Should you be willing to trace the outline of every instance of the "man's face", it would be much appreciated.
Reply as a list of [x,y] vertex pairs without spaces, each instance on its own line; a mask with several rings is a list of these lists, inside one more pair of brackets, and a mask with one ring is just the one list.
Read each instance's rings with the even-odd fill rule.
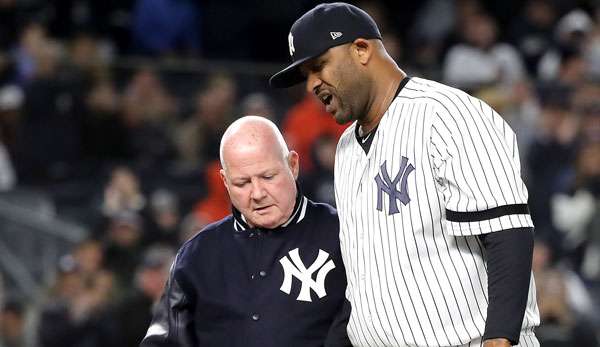
[[360,118],[364,112],[364,106],[363,102],[364,98],[360,72],[353,63],[349,52],[350,44],[337,46],[330,49],[325,53],[302,64],[300,68],[303,74],[307,77],[306,86],[307,91],[316,95],[325,106],[327,112],[332,114],[338,124],[344,124]]
[[250,225],[269,229],[274,228],[284,223],[292,215],[297,191],[295,182],[298,172],[298,156],[296,152],[291,151],[287,158],[282,158],[281,151],[265,149],[258,146],[251,146],[240,150],[230,152],[226,162],[226,170],[221,170],[221,174],[233,205],[240,211]]

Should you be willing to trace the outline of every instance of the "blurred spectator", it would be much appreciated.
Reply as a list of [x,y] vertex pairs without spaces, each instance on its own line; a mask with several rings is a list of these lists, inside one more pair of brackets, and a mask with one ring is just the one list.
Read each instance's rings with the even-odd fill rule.
[[145,241],[149,244],[156,244],[158,243],[174,247],[179,246],[178,232],[180,221],[180,210],[178,204],[177,197],[172,191],[162,188],[154,191],[150,197],[150,218],[148,227],[146,229],[146,234]]
[[9,85],[4,87],[0,88],[0,191],[10,190],[15,187],[17,180],[16,173],[11,159],[15,141],[16,133],[16,129],[18,124],[20,107],[23,101],[23,91],[18,87],[13,85]]
[[128,211],[124,211],[111,218],[107,228],[104,242],[105,246],[105,258],[106,268],[115,274],[117,295],[122,295],[133,284],[132,279],[143,250],[142,239],[144,230],[142,218],[134,212]]
[[95,287],[95,283],[83,280],[79,266],[72,256],[65,256],[60,259],[58,277],[47,301],[42,310],[38,330],[39,347],[47,347],[60,346],[64,347],[87,346],[93,347],[108,346],[114,346],[115,327],[110,318],[108,309],[109,297],[109,292],[106,286]]
[[538,64],[544,53],[552,47],[554,40],[553,35],[554,25],[557,19],[558,11],[552,0],[528,0],[526,3],[522,12],[514,18],[510,26],[509,34],[510,40],[520,51],[529,75],[533,77],[537,76],[537,72]]
[[73,259],[76,263],[83,280],[90,283],[94,283],[94,287],[101,292],[108,292],[112,289],[113,283],[112,273],[106,270],[104,266],[104,249],[102,243],[99,241],[90,239],[84,241],[77,245],[73,251]]
[[[415,23],[410,33],[410,42],[413,47],[411,57],[406,57],[411,60],[411,64],[424,75],[434,79],[441,79],[442,69],[440,65],[440,61],[445,55],[449,45],[454,43],[460,35],[457,31],[460,27],[460,24],[465,22],[469,17],[482,11],[480,2],[473,0],[460,0],[456,1],[434,0],[428,0],[417,14]],[[440,13],[445,14],[440,17]]]
[[82,157],[81,145],[82,141],[83,105],[83,91],[75,81],[64,78],[59,68],[62,51],[61,47],[56,41],[42,41],[36,49],[34,77],[25,88],[25,99],[17,149],[16,161],[19,177],[30,182],[43,182],[68,179],[76,176]]
[[200,37],[200,12],[198,6],[199,2],[188,0],[137,0],[133,11],[132,36],[138,52],[146,54],[159,55],[173,53],[199,55],[201,46]]
[[154,304],[158,302],[163,292],[164,287],[168,277],[170,267],[174,260],[175,252],[172,248],[159,246],[154,246],[147,249],[143,256],[141,261],[136,270],[134,286],[134,290],[125,297],[119,304],[116,310],[116,314],[119,330],[119,342],[118,346],[137,346],[145,335],[148,327],[152,319],[152,312]]
[[[463,41],[451,47],[443,63],[444,79],[447,83],[456,87],[473,91],[479,88],[495,84],[499,87],[509,87],[525,78],[525,72],[520,53],[510,44],[497,42],[498,28],[493,18],[486,14],[478,13],[467,17],[461,25],[461,32]],[[465,69],[466,65],[470,68]]]
[[20,18],[18,4],[16,0],[0,0],[0,23],[2,23],[2,30],[0,30],[0,52],[8,50],[16,42],[18,34],[19,22]]
[[209,224],[208,222],[204,220],[196,213],[193,211],[184,216],[182,220],[178,236],[179,242],[181,245],[190,239],[203,229],[203,228]]
[[315,163],[313,171],[307,175],[301,175],[302,179],[302,186],[304,190],[304,194],[311,200],[325,202],[336,207],[334,187],[334,166],[335,154],[337,143],[337,139],[330,135],[325,135],[318,138],[313,145],[312,149],[312,153]]
[[80,32],[69,42],[68,53],[69,61],[74,74],[75,72],[83,82],[87,88],[97,79],[101,76],[106,63],[106,57],[102,57],[97,39],[91,33]]
[[547,50],[540,60],[538,68],[538,77],[542,80],[549,80],[556,79],[564,65],[563,60],[573,56],[572,52],[576,52],[577,56],[583,58],[584,45],[592,29],[593,23],[589,15],[581,9],[575,9],[565,15],[560,19],[555,28],[555,44]]
[[255,115],[264,117],[269,119],[273,121],[276,121],[272,102],[267,94],[258,92],[249,94],[244,97],[240,103],[241,107],[241,114],[246,115]]
[[110,217],[119,215],[123,212],[131,211],[137,213],[141,212],[146,206],[147,201],[141,190],[139,179],[133,171],[126,167],[116,167],[111,173],[110,179],[104,190],[104,198],[102,204],[102,211],[105,216]]
[[237,95],[237,88],[236,81],[229,75],[216,73],[209,76],[205,84],[195,96],[195,112],[176,129],[175,140],[178,148],[180,161],[187,167],[201,167],[206,163],[219,158],[218,150],[221,136],[225,129],[235,118],[233,114]]
[[38,69],[37,64],[41,63],[39,55],[44,54],[47,49],[48,40],[46,30],[46,28],[39,23],[35,22],[29,22],[21,31],[18,45],[14,48],[13,57],[16,63],[16,82],[23,86],[30,82],[35,76]]
[[541,108],[537,134],[531,145],[527,159],[527,166],[529,170],[528,185],[531,198],[529,202],[537,233],[546,237],[557,254],[561,254],[562,242],[561,237],[552,222],[552,216],[550,206],[550,199],[553,194],[567,191],[572,173],[572,166],[575,161],[577,150],[576,137],[579,131],[579,120],[572,112],[571,105],[572,92],[568,89],[563,87],[555,86],[540,90]]
[[130,81],[124,92],[123,100],[123,112],[124,122],[127,129],[128,151],[137,165],[141,168],[158,170],[164,168],[164,162],[171,158],[174,150],[170,135],[171,130],[175,122],[176,105],[154,70],[147,68],[143,68],[137,71]]
[[85,100],[87,117],[86,116],[84,127],[84,139],[83,146],[87,159],[100,166],[133,157],[133,154],[129,152],[128,143],[128,130],[121,112],[121,97],[116,89],[112,80],[108,78],[100,78],[92,87]]
[[537,281],[537,276],[543,277],[550,273],[553,276],[558,275],[559,279],[564,287],[565,291],[565,303],[572,312],[589,321],[593,321],[599,319],[600,315],[596,310],[595,304],[589,291],[579,276],[569,268],[568,263],[558,258],[544,238],[536,237],[532,261],[532,270]]
[[25,309],[20,302],[12,300],[0,305],[0,346],[5,347],[26,347],[25,330]]
[[205,170],[205,174],[206,186],[208,191],[207,196],[200,200],[194,207],[193,213],[198,220],[205,224],[208,224],[219,220],[231,213],[231,205],[227,191],[219,172],[221,168],[220,162],[217,160],[208,164]]
[[583,319],[577,313],[573,311],[568,302],[567,288],[564,276],[560,271],[551,269],[546,271],[536,273],[535,276],[537,291],[538,305],[542,324],[536,330],[536,334],[541,346],[548,347],[569,347],[573,346],[590,347],[594,347],[598,346],[598,341],[594,329],[587,320]]
[[589,280],[600,280],[600,142],[589,142],[584,144],[579,151],[575,165],[575,175],[572,188],[567,192],[554,195],[551,200],[554,225],[565,234],[565,241],[564,246],[573,254],[576,268]]
[[282,123],[283,134],[289,147],[297,152],[302,160],[300,160],[300,175],[306,175],[312,172],[314,168],[314,159],[310,150],[315,142],[320,136],[329,135],[333,137],[337,140],[348,125],[338,125],[330,114],[326,112],[323,104],[311,93],[306,93],[301,101],[292,106],[287,112]]

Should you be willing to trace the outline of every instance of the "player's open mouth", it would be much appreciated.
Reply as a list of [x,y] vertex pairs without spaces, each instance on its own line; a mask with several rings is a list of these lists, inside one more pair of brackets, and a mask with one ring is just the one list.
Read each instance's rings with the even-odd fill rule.
[[326,92],[325,92],[318,94],[318,97],[325,106],[328,106],[331,102],[333,98],[334,97],[330,94]]

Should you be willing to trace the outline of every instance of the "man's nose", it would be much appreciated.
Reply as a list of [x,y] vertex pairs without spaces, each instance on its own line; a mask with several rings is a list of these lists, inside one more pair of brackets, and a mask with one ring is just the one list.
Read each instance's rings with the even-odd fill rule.
[[251,182],[252,186],[251,197],[254,200],[261,200],[266,194],[263,186],[259,181],[258,179],[253,179]]
[[312,93],[314,93],[317,87],[318,88],[322,83],[322,81],[317,74],[313,73],[309,73],[307,77],[306,88],[307,92]]

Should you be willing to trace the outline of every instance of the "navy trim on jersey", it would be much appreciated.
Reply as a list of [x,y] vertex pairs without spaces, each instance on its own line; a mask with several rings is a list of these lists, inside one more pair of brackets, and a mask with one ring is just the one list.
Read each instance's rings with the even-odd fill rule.
[[453,222],[473,222],[494,219],[503,216],[507,215],[530,214],[529,209],[527,204],[514,204],[510,205],[500,206],[486,210],[481,211],[469,212],[459,212],[453,211],[446,209],[446,220]]

